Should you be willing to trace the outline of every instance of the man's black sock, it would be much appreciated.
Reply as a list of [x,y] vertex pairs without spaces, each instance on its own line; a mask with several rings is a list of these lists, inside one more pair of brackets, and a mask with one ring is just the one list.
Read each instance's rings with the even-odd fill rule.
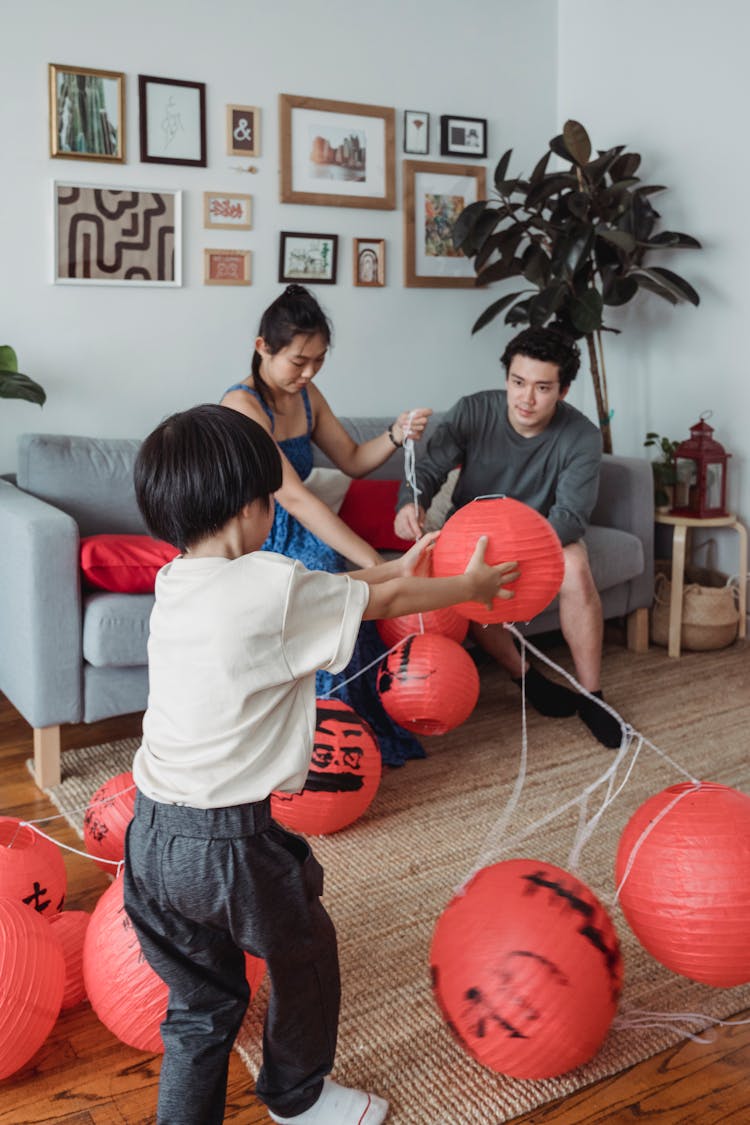
[[[541,714],[550,717],[566,717],[574,715],[577,711],[579,698],[578,694],[561,685],[549,680],[531,665],[525,675],[525,683],[526,697],[533,707]],[[513,678],[513,682],[521,688],[522,678]]]
[[[622,730],[619,721],[607,711],[600,707],[592,700],[584,696],[578,696],[578,714],[597,740],[605,746],[611,749],[616,749],[620,747],[622,736]],[[590,693],[598,699],[604,699],[601,690]]]

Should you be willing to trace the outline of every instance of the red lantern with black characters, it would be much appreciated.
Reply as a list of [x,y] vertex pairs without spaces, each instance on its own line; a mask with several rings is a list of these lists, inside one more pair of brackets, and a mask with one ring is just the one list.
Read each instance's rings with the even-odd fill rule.
[[451,606],[436,610],[406,615],[394,618],[378,620],[376,624],[379,635],[388,649],[412,634],[430,633],[446,636],[460,644],[465,640],[469,626],[468,619],[459,615]]
[[395,722],[415,733],[425,735],[439,735],[451,730],[467,719],[475,707],[479,695],[480,683],[476,666],[464,648],[447,637],[435,634],[419,634],[403,641],[383,659],[378,669],[377,688],[383,707]]
[[61,848],[55,843],[14,817],[0,817],[0,896],[14,898],[30,906],[46,918],[62,910],[67,887],[67,875]]
[[85,847],[99,867],[112,875],[116,872],[115,864],[123,860],[125,836],[129,823],[133,819],[136,791],[132,772],[126,771],[109,778],[92,796],[84,814],[83,834]]

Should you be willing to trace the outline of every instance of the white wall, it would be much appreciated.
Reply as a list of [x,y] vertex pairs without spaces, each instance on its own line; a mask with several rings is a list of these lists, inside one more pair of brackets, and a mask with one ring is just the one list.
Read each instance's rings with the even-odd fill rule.
[[[318,381],[338,413],[394,413],[413,404],[446,408],[460,393],[497,383],[503,335],[485,331],[472,340],[470,326],[490,298],[473,290],[404,289],[402,282],[401,111],[407,107],[431,112],[431,159],[439,159],[438,123],[441,112],[489,117],[489,175],[504,147],[515,145],[519,164],[526,169],[555,129],[557,6],[555,0],[380,0],[372,6],[346,0],[222,0],[195,6],[180,0],[132,0],[125,6],[102,5],[101,0],[39,0],[19,5],[0,0],[4,16],[0,169],[0,342],[15,346],[23,370],[45,386],[49,398],[43,409],[22,402],[0,400],[0,472],[13,469],[16,434],[32,430],[112,436],[142,436],[166,414],[199,401],[217,401],[228,384],[245,376],[261,310],[281,290],[276,278],[279,230],[337,232],[340,236],[339,284],[316,289],[335,325],[335,348]],[[54,286],[51,280],[51,183],[58,180],[184,189],[185,287],[177,289]],[[396,106],[398,210],[390,212],[279,204],[277,96],[281,92]],[[126,72],[127,164],[121,165],[48,158],[47,66],[50,62]],[[138,73],[207,83],[208,163],[206,170],[139,163],[137,80]],[[202,191],[249,191],[255,199],[253,232],[208,232],[202,228]],[[204,287],[201,250],[211,245],[247,247],[253,252],[253,287]],[[228,102],[262,107],[262,156],[250,161],[225,156],[224,116]],[[380,291],[352,287],[351,237],[384,237],[387,241],[387,287]],[[231,169],[251,162],[259,173],[240,175]]]
[[[627,0],[559,0],[559,122],[571,117],[584,122],[596,147],[603,149],[621,143],[642,154],[641,178],[670,189],[652,199],[662,217],[662,227],[684,231],[698,238],[705,249],[654,255],[652,260],[685,276],[701,294],[701,305],[672,307],[653,295],[644,295],[611,316],[611,325],[622,328],[622,335],[605,339],[615,451],[640,456],[647,429],[681,441],[704,410],[712,410],[715,436],[732,455],[729,465],[730,505],[746,523],[750,522],[750,385],[746,339],[750,299],[747,262],[750,256],[750,225],[747,220],[750,149],[747,142],[747,112],[750,96],[747,44],[750,37],[750,9],[744,0]],[[719,562],[727,572],[737,573],[735,534],[719,530]],[[587,380],[573,400],[593,416],[593,398]]]

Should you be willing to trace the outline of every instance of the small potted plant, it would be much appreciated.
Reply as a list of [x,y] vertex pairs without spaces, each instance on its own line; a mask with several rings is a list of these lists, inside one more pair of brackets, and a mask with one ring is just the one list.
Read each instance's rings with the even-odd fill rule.
[[648,432],[644,443],[644,447],[656,447],[659,451],[659,457],[651,462],[654,481],[654,503],[657,511],[668,512],[672,508],[674,499],[674,487],[676,480],[674,453],[680,442],[671,440],[654,432]]
[[17,357],[13,348],[8,345],[0,345],[0,397],[23,399],[42,406],[46,399],[46,394],[42,387],[28,376],[19,372]]

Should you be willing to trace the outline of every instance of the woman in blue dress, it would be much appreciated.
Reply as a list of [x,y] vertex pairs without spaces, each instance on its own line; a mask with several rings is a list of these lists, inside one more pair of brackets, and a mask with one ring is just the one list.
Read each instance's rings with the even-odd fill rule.
[[[262,314],[249,377],[226,390],[222,404],[242,412],[265,427],[274,437],[281,453],[283,477],[277,500],[273,525],[263,548],[300,560],[307,568],[339,573],[346,569],[345,559],[361,569],[381,562],[381,557],[303,484],[312,469],[312,445],[316,444],[341,471],[352,477],[362,477],[383,463],[408,436],[418,441],[432,412],[424,408],[403,412],[382,435],[358,445],[335,416],[323,395],[312,381],[324,363],[331,338],[331,324],[312,295],[301,285],[290,285]],[[343,699],[371,724],[378,739],[383,760],[388,765],[401,765],[406,759],[425,756],[419,741],[392,721],[383,708],[375,686],[377,667],[356,675],[385,651],[373,622],[364,622],[352,662],[341,675],[318,672],[317,693]]]

